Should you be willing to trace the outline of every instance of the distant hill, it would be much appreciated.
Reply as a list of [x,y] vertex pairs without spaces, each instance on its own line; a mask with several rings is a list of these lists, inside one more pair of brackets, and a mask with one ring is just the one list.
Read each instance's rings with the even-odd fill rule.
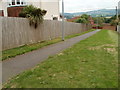
[[101,10],[96,10],[92,11],[84,12],[70,13],[65,13],[65,16],[67,19],[77,16],[84,14],[87,14],[92,16],[93,17],[97,17],[98,15],[101,16],[102,15],[104,17],[110,17],[115,15],[116,14],[116,10],[114,9],[99,9]]

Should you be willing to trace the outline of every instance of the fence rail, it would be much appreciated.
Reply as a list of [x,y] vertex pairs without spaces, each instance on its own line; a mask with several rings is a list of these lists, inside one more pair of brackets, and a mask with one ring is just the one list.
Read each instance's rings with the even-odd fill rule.
[[[62,22],[60,21],[56,21],[46,20],[41,24],[39,25],[37,29],[35,29],[29,25],[29,21],[27,19],[21,18],[5,17],[0,17],[0,21],[2,21],[2,24],[0,24],[0,27],[2,27],[2,50],[10,49],[13,48],[21,46],[26,44],[30,44],[35,43],[46,40],[50,40],[56,38],[61,37]],[[66,22],[64,23],[65,27],[65,36],[74,34],[83,32],[87,30],[91,29],[91,25],[81,24],[69,22]]]

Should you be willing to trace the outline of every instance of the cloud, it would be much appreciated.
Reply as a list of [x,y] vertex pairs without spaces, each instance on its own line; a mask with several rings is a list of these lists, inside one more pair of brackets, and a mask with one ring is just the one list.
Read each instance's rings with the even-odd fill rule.
[[115,8],[116,5],[117,7],[119,0],[64,0],[65,12],[81,12],[95,10],[102,9],[106,9]]

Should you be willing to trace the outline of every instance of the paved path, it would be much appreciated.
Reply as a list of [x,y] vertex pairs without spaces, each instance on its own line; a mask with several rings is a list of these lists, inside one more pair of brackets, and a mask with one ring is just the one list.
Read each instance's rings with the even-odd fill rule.
[[32,68],[36,65],[40,63],[42,61],[48,58],[49,56],[54,55],[71,46],[78,42],[87,38],[91,36],[100,30],[95,30],[97,31],[93,31],[83,35],[76,37],[66,40],[63,42],[61,42],[47,46],[37,50],[27,53],[23,55],[16,56],[15,58],[12,58],[8,60],[3,61],[2,66],[3,64],[2,72],[3,70],[2,76],[3,76],[2,80],[4,84],[9,78],[10,78],[24,71]]

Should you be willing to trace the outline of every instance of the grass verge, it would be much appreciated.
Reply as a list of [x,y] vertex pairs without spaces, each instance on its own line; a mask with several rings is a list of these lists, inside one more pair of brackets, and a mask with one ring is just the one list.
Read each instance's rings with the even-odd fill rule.
[[[45,61],[33,68],[33,69],[26,71],[10,80],[9,82],[4,85],[4,88],[117,88],[118,86],[118,59],[117,55],[118,55],[117,43],[118,39],[117,37],[117,33],[107,30],[101,30],[101,31],[87,39],[80,42],[62,52],[57,55],[50,57]],[[111,38],[115,37],[114,38],[114,39]]]
[[[44,41],[42,42],[29,45],[26,45],[19,47],[7,50],[2,51],[2,60],[9,59],[7,58],[15,57],[15,56],[24,54],[31,51],[36,50],[45,46],[47,46],[61,41],[61,38],[57,38],[57,39],[46,41]],[[89,30],[85,32],[77,34],[66,36],[65,39],[69,39],[83,34],[93,31],[94,29],[90,30]]]

